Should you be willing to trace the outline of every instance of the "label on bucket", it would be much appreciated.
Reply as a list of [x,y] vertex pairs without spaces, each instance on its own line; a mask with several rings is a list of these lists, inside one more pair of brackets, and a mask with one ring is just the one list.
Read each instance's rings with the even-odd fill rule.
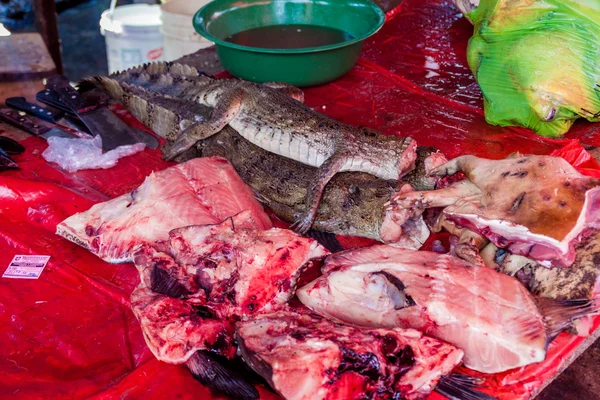
[[163,49],[162,47],[160,48],[153,49],[147,52],[146,57],[150,60],[154,61],[158,60],[162,57],[163,53]]

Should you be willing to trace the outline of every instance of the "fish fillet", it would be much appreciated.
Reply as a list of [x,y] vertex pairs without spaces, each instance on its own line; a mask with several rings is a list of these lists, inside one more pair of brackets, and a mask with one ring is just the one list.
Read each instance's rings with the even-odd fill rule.
[[131,261],[131,251],[136,245],[165,240],[172,229],[191,225],[215,224],[248,209],[246,226],[258,229],[266,229],[272,226],[262,207],[254,198],[251,189],[245,185],[234,169],[225,159],[216,157],[194,159],[149,175],[141,185],[132,192],[93,206],[89,210],[73,215],[56,226],[58,234],[86,248],[107,262],[115,263]]
[[465,352],[464,363],[468,367],[481,372],[494,373],[544,360],[546,354],[547,334],[544,320],[532,295],[515,279],[486,267],[479,267],[451,255],[422,251],[405,250],[383,245],[337,253],[328,257],[323,268],[324,275],[296,291],[300,300],[316,312],[339,321],[370,327],[392,327],[413,328],[457,346]]

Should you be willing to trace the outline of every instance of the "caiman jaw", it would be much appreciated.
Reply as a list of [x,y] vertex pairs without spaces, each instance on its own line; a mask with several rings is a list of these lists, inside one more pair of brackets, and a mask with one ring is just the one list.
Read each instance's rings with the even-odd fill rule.
[[[379,229],[380,240],[385,243],[394,246],[404,248],[419,249],[424,242],[428,239],[430,233],[422,218],[420,210],[409,209],[391,203],[386,203],[386,207],[384,217]],[[400,189],[392,198],[408,192],[412,192],[413,188],[408,184],[404,184]]]
[[417,142],[410,137],[406,137],[402,144],[402,149],[399,155],[398,162],[398,179],[402,178],[406,174],[414,169],[417,158]]

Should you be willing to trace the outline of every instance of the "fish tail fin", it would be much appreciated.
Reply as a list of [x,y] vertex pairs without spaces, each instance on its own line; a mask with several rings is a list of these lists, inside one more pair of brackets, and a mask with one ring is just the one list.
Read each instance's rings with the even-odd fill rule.
[[441,377],[435,389],[435,391],[451,400],[497,400],[497,398],[479,391],[475,389],[482,388],[479,384],[481,380],[471,376],[459,373],[451,373],[450,375]]
[[600,309],[600,302],[594,300],[582,299],[560,300],[539,297],[537,302],[545,318],[547,328],[548,342],[552,340],[561,332],[571,327],[573,321],[582,317],[590,315],[597,314]]
[[259,399],[259,392],[251,385],[244,380],[237,374],[220,364],[218,360],[212,355],[204,351],[198,351],[185,363],[194,378],[204,385],[220,391],[236,399],[248,400]]
[[315,240],[324,247],[332,253],[338,252],[344,250],[344,249],[337,239],[336,235],[332,233],[310,230],[304,235]]
[[174,298],[180,298],[190,293],[187,288],[167,271],[160,267],[160,266],[156,264],[152,267],[151,276],[151,291],[158,293]]

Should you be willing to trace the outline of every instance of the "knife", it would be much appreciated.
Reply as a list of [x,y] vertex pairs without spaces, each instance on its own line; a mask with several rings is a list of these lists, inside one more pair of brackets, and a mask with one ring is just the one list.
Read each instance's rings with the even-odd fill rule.
[[[59,110],[63,112],[62,118],[52,121],[63,125],[67,126],[81,132],[90,133],[89,130],[73,111],[66,106],[58,99],[58,95],[53,91],[49,89],[42,90],[36,94],[36,100],[41,103],[48,105],[55,109]],[[22,110],[26,112],[28,110]]]
[[75,112],[61,102],[57,94],[54,90],[50,89],[46,89],[41,91],[36,94],[36,100],[47,105],[49,105],[66,113],[76,118]]
[[0,149],[0,170],[3,169],[17,169],[19,168],[16,162],[9,156],[7,152],[2,149]]
[[[84,125],[73,110],[61,101],[58,94],[55,90],[46,88],[45,90],[41,91],[36,94],[36,100],[42,103],[46,104],[63,111],[66,113],[64,119],[72,126],[79,131],[90,132],[88,128]],[[150,148],[154,149],[158,147],[158,140],[153,136],[137,128],[126,125],[136,133],[136,137],[140,137],[144,143]]]
[[[6,100],[6,104],[12,108],[18,109],[43,119],[47,121],[64,125],[81,132],[89,133],[88,129],[73,112],[57,100],[58,99],[57,95],[50,90],[44,90],[36,94],[36,100],[44,104],[51,106],[53,109],[44,108],[34,103],[27,102],[24,98],[11,98]],[[32,107],[36,107],[40,115],[37,115]],[[42,117],[41,113],[45,113],[44,117]],[[47,114],[49,111],[51,114]]]
[[12,97],[5,100],[5,104],[9,107],[27,113],[36,117],[52,123],[58,122],[65,114],[62,110],[55,111],[39,106],[36,104],[27,102],[24,97]]
[[123,145],[129,145],[137,143],[144,143],[147,147],[154,148],[158,148],[158,140],[153,136],[145,132],[133,129],[120,119],[105,106],[97,106],[88,104],[74,88],[70,84],[68,78],[59,75],[48,78],[47,83],[47,88],[56,91],[61,102],[75,112],[82,121],[89,129],[92,134],[101,136],[103,144],[103,150],[107,151]]
[[25,147],[21,144],[15,140],[5,136],[0,136],[0,149],[3,150],[8,154],[12,154],[16,155],[21,154],[25,151]]
[[0,119],[29,133],[35,136],[39,136],[47,139],[54,136],[70,138],[83,137],[84,134],[87,138],[89,135],[82,133],[75,134],[75,131],[68,128],[59,126],[51,127],[44,125],[41,121],[36,118],[23,115],[19,112],[15,110],[7,108],[2,108],[0,111]]

